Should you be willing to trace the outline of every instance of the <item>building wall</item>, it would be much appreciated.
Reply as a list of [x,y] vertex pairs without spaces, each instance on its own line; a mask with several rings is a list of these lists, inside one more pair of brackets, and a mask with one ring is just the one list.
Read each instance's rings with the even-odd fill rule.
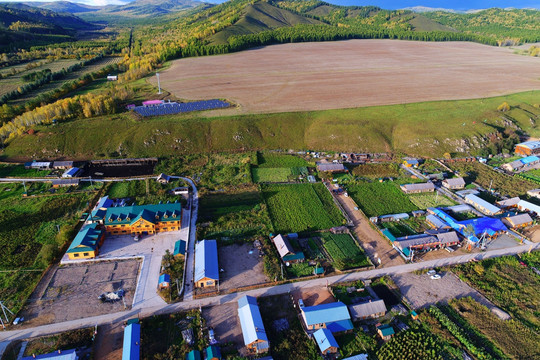
[[338,351],[339,350],[335,347],[330,347],[323,352],[324,355],[331,354],[336,354]]
[[130,234],[140,234],[144,232],[151,234],[170,231],[176,231],[181,229],[181,220],[176,220],[178,221],[159,222],[154,225],[150,223],[146,223],[140,227],[135,225],[126,224],[112,225],[105,225],[105,229],[107,233],[111,235]]
[[97,249],[96,251],[82,252],[72,253],[68,253],[68,256],[70,260],[87,259],[95,258],[98,254],[98,253]]
[[533,152],[528,148],[520,146],[516,146],[515,151],[516,154],[526,155],[528,156],[533,154]]
[[216,280],[207,278],[200,279],[202,280],[197,281],[195,286],[199,288],[215,287],[217,284],[216,285]]

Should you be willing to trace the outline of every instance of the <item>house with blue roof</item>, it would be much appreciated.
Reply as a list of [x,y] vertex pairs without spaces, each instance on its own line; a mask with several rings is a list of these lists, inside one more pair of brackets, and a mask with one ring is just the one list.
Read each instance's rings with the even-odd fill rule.
[[181,230],[182,207],[181,203],[175,203],[141,205],[101,208],[92,212],[91,221],[99,223],[103,225],[107,234],[113,235],[132,234],[154,234],[160,232]]
[[74,167],[67,169],[62,175],[62,177],[67,178],[75,177],[81,173],[81,169],[80,169],[76,167]]
[[238,312],[245,346],[249,351],[257,354],[267,352],[269,349],[269,342],[266,333],[256,298],[246,295],[238,300]]
[[305,326],[308,332],[314,331],[323,328],[327,328],[334,333],[352,330],[353,326],[350,314],[346,305],[340,301],[336,302],[307,307],[302,305],[304,303],[299,301],[301,314]]
[[101,197],[95,207],[95,209],[105,209],[111,207],[113,204],[114,203],[112,199],[110,199],[108,195],[107,196]]
[[183,240],[177,240],[175,243],[173,252],[173,256],[176,257],[184,257],[185,255],[187,242]]
[[313,333],[314,339],[319,349],[323,355],[337,354],[338,352],[339,346],[332,333],[328,328],[322,328]]
[[170,275],[165,273],[160,275],[158,281],[158,285],[160,289],[169,288],[170,286]]
[[171,177],[170,176],[163,173],[162,173],[157,177],[156,181],[162,184],[166,184],[170,182],[171,181]]
[[99,253],[99,249],[103,243],[105,235],[102,229],[100,229],[98,224],[94,223],[88,225],[79,231],[66,252],[70,260],[84,259],[95,258]]
[[122,360],[140,360],[140,334],[141,336],[140,324],[136,323],[131,323],[125,327],[124,332],[123,347],[122,356]]
[[44,359],[51,360],[77,360],[78,358],[75,348],[70,350],[58,350],[58,351],[46,354],[24,357],[23,356],[22,360],[46,360]]
[[216,286],[219,280],[219,270],[218,261],[217,244],[216,240],[203,240],[196,243],[195,248],[195,271],[194,276],[195,286],[199,288]]

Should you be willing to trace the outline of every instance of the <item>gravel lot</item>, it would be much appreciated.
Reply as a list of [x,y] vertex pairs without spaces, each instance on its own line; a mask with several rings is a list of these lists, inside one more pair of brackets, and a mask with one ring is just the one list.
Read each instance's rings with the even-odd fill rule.
[[206,308],[203,309],[202,314],[207,323],[207,326],[213,328],[215,332],[215,338],[221,344],[229,342],[233,342],[238,348],[244,346],[242,332],[238,316],[238,308],[237,301],[225,304]]
[[415,309],[420,308],[427,307],[438,302],[446,303],[450,300],[456,298],[460,298],[469,296],[492,310],[500,317],[506,317],[504,312],[496,307],[477,291],[459,279],[457,276],[450,272],[440,272],[441,278],[437,280],[432,280],[428,274],[417,275],[413,273],[406,273],[392,276],[392,278],[409,304]]
[[218,249],[218,256],[220,267],[225,270],[220,273],[220,289],[224,290],[228,290],[244,286],[255,285],[269,282],[263,271],[263,259],[259,257],[259,251],[251,245],[247,244],[238,245],[237,243],[232,245],[223,246]]
[[135,291],[140,262],[136,260],[93,262],[81,264],[66,265],[58,268],[44,291],[40,294],[39,299],[25,308],[22,315],[25,319],[25,326],[35,326],[43,324],[62,322],[96,315],[100,315],[125,310],[122,301],[111,303],[102,303],[97,297],[104,292],[122,289],[126,291],[125,299],[126,305],[131,305]]

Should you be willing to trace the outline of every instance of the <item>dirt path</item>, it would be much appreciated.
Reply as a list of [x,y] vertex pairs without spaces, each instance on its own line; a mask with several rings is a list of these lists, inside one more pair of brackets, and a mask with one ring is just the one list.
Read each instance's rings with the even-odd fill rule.
[[95,346],[96,352],[94,358],[102,360],[122,360],[123,334],[123,322],[115,322],[117,323],[104,325],[98,328],[98,333],[96,337]]
[[354,225],[354,231],[358,239],[374,264],[378,264],[378,260],[380,257],[380,267],[385,267],[405,264],[404,261],[399,255],[386,240],[375,230],[371,226],[368,219],[359,211],[354,209],[357,206],[351,198],[341,194],[334,196],[348,214]]

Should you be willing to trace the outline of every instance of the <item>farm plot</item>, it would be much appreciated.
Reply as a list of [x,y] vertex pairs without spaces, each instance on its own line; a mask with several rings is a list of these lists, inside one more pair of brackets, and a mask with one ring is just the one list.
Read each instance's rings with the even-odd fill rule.
[[344,220],[343,216],[334,203],[331,195],[322,183],[316,184],[261,185],[262,194],[267,204],[269,213],[273,224],[274,230],[278,233],[283,233],[309,231],[326,229],[343,224]]
[[409,198],[413,204],[417,206],[420,209],[426,209],[430,207],[442,207],[456,205],[457,203],[446,196],[442,195],[438,192],[431,193],[427,193],[413,194],[409,195]]
[[400,237],[410,235],[414,235],[423,232],[431,227],[425,222],[425,217],[412,217],[408,219],[402,220],[398,222],[384,222],[379,225],[384,228],[389,229],[392,234],[396,237]]
[[305,167],[310,164],[304,159],[297,156],[284,154],[274,153],[267,153],[257,152],[257,162],[259,168],[284,168]]
[[[51,70],[53,73],[69,67],[82,61],[81,60],[75,59],[60,59],[29,70],[26,70],[17,74],[5,78],[0,80],[0,96],[1,96],[11,91],[15,90],[20,86],[25,84],[22,78],[25,74],[32,72],[41,71],[47,69]],[[59,82],[62,83],[63,80]]]
[[[10,103],[17,104],[22,104],[31,99],[41,94],[61,87],[65,83],[69,81],[75,80],[87,74],[97,71],[102,68],[119,62],[123,59],[119,57],[104,57],[91,64],[84,66],[80,70],[74,71],[68,74],[62,78],[44,85],[35,90],[30,92],[22,97],[18,98]],[[54,72],[61,69],[51,71]],[[76,63],[81,61],[77,61]]]
[[342,234],[322,233],[323,245],[334,261],[334,267],[340,270],[371,265],[367,257],[362,250],[356,243],[354,239],[348,234]]
[[164,202],[168,201],[172,202],[177,201],[185,201],[180,196],[172,195],[168,191],[174,188],[184,186],[184,182],[180,180],[176,180],[172,181],[167,184],[161,184],[152,179],[146,179],[148,180],[125,181],[112,183],[107,191],[107,195],[112,198],[116,199],[121,198],[129,198],[138,205],[149,204],[155,204],[159,202]]
[[347,190],[349,194],[367,216],[369,217],[406,212],[410,212],[418,209],[402,191],[392,182],[364,182],[348,186]]
[[279,168],[270,168],[264,167],[262,168],[254,167],[251,169],[252,173],[253,182],[257,183],[272,182],[285,182],[295,180],[301,175],[307,175],[308,171],[306,167]]
[[537,183],[514,176],[502,174],[493,170],[488,166],[477,162],[465,163],[456,163],[449,164],[453,171],[457,171],[464,177],[467,182],[476,182],[485,189],[489,189],[490,185],[496,191],[502,195],[515,196],[524,195],[529,190],[538,187]]
[[351,171],[353,175],[361,177],[375,178],[394,177],[399,177],[400,173],[399,166],[394,163],[389,163],[385,164],[362,164],[354,167]]
[[233,239],[245,239],[257,236],[266,236],[273,231],[271,222],[266,209],[266,205],[257,189],[253,189],[245,191],[226,194],[212,195],[204,195],[200,200],[200,207],[199,224],[197,228],[199,238],[214,238],[222,240]]
[[[537,59],[515,55],[510,50],[467,42],[429,42],[374,39],[273,45],[234,54],[176,60],[165,72],[160,85],[171,92],[189,99],[228,98],[241,105],[234,110],[249,113],[260,113],[351,108],[377,105],[400,104],[421,101],[468,99],[512,93],[540,88],[539,78],[540,74]],[[396,91],[395,84],[399,84],[400,91]],[[477,59],[490,59],[488,63]],[[509,67],[516,71],[508,72]]]
[[534,170],[533,170],[521,173],[520,176],[528,180],[534,181],[535,182],[540,183],[540,169],[536,169]]

